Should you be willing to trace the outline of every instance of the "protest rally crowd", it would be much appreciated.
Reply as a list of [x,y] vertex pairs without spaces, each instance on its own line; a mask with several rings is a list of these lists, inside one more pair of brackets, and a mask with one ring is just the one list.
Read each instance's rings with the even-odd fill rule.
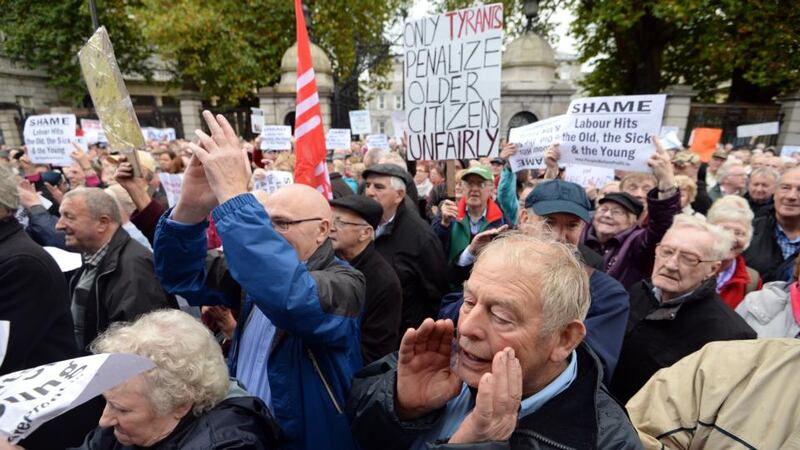
[[[72,449],[640,449],[800,448],[800,418],[795,375],[800,367],[800,155],[762,144],[717,144],[706,152],[685,148],[675,132],[661,132],[665,95],[575,98],[565,114],[499,133],[501,5],[449,14],[449,22],[473,20],[460,30],[412,25],[420,56],[437,33],[461,46],[479,30],[486,34],[480,71],[466,72],[465,101],[422,96],[422,82],[444,67],[421,55],[410,72],[420,94],[406,113],[406,129],[379,145],[352,128],[343,143],[327,145],[300,0],[296,4],[298,44],[296,122],[277,131],[286,147],[266,145],[266,132],[248,141],[222,115],[202,110],[202,129],[145,140],[114,57],[106,30],[101,26],[78,55],[105,139],[95,134],[78,143],[75,115],[28,116],[24,146],[0,147],[0,449]],[[605,176],[574,177],[579,165],[604,168]],[[465,124],[444,131],[464,107]],[[451,74],[454,94],[461,74]]]
[[[0,375],[93,352],[123,352],[149,357],[156,367],[42,426],[21,444],[24,448],[451,448],[662,448],[730,448],[743,441],[774,449],[796,436],[793,341],[765,338],[795,338],[800,330],[800,289],[797,282],[800,223],[800,170],[795,159],[777,157],[773,148],[720,146],[707,164],[687,149],[658,147],[647,162],[653,173],[617,171],[618,179],[599,187],[563,181],[558,144],[545,151],[546,169],[512,172],[507,161],[518,149],[507,142],[496,159],[454,161],[455,196],[447,197],[447,165],[439,161],[406,162],[404,143],[391,140],[389,150],[366,147],[360,140],[328,154],[333,199],[304,184],[253,188],[275,171],[294,172],[294,151],[264,151],[237,136],[224,117],[203,113],[211,134],[197,130],[198,141],[151,142],[137,155],[142,175],[136,178],[128,158],[99,142],[73,152],[74,164],[61,168],[32,163],[24,148],[0,149],[0,318],[11,322],[9,346]],[[82,265],[64,274],[43,246],[81,253]],[[177,205],[170,208],[158,173],[183,174]]]

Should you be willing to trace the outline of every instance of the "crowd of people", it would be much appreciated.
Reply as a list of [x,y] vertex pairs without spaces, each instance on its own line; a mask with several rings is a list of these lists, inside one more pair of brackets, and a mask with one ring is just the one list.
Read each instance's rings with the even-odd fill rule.
[[[403,141],[390,140],[389,149],[368,148],[358,140],[348,149],[329,150],[327,167],[333,199],[304,184],[268,187],[272,172],[294,173],[295,151],[261,151],[259,141],[242,140],[223,116],[203,112],[207,132],[198,129],[193,140],[148,143],[148,148],[126,156],[99,142],[73,151],[73,165],[59,168],[32,162],[25,148],[0,148],[0,319],[12,324],[0,375],[92,353],[128,352],[149,358],[156,366],[49,422],[19,444],[24,449],[202,448],[206,449],[651,448],[777,448],[800,440],[792,377],[800,332],[800,168],[797,159],[777,156],[774,147],[720,145],[707,163],[684,148],[664,148],[656,137],[648,172],[621,172],[603,187],[566,182],[557,143],[546,149],[543,169],[512,171],[509,162],[518,147],[504,142],[498,157],[455,161],[407,161]],[[53,257],[53,248],[81,254],[81,267],[62,270]],[[171,206],[160,173],[183,175],[179,197]]]

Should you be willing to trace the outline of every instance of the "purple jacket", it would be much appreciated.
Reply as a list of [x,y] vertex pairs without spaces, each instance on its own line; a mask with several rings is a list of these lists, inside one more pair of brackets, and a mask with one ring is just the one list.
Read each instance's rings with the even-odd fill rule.
[[627,289],[643,279],[650,277],[653,267],[656,247],[672,224],[674,216],[681,212],[680,199],[680,191],[668,198],[659,200],[657,188],[648,193],[647,199],[648,207],[648,216],[647,223],[643,226],[636,225],[622,232],[608,240],[605,245],[601,245],[596,236],[594,226],[591,224],[585,228],[581,240],[588,247],[602,255],[604,259],[604,269],[606,273],[616,279]]

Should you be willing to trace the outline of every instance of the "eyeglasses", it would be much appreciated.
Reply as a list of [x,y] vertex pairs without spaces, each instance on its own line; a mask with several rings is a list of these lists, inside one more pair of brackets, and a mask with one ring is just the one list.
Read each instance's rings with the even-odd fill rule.
[[601,207],[596,210],[596,215],[601,216],[607,213],[614,217],[620,217],[626,215],[627,211],[619,208]]
[[369,226],[369,224],[365,223],[357,223],[345,221],[338,217],[335,217],[333,222],[336,228],[344,227],[345,225],[358,226]]
[[703,262],[717,262],[714,260],[701,260],[698,256],[687,253],[684,253],[674,248],[658,244],[656,248],[656,255],[660,258],[668,260],[677,255],[680,264],[689,267],[694,267]]
[[460,183],[463,188],[481,188],[488,187],[494,184],[490,181],[474,182],[470,182],[463,180]]
[[271,218],[271,222],[273,226],[277,231],[281,232],[285,232],[289,230],[292,225],[294,225],[306,222],[324,220],[321,218],[312,218],[297,220],[287,220]]

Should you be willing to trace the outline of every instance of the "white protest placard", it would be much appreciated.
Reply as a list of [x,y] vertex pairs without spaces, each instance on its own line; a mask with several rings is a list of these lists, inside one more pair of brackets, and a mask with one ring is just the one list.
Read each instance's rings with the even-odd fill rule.
[[683,148],[682,142],[674,131],[670,131],[665,134],[661,134],[660,138],[663,148],[666,149]]
[[354,111],[349,111],[350,129],[353,134],[364,135],[371,133],[372,131],[370,115],[368,110],[356,110]]
[[0,320],[0,366],[2,365],[7,349],[9,340],[10,330],[10,322],[5,320]]
[[762,136],[779,134],[779,122],[775,121],[776,122],[770,122],[737,126],[737,137],[740,138],[745,137]]
[[432,160],[471,159],[496,156],[499,151],[501,64],[503,33],[503,5],[496,3],[426,17],[406,22],[403,29],[406,115],[409,132],[407,156],[409,160]]
[[562,139],[561,135],[566,118],[564,114],[535,122],[521,127],[514,128],[509,131],[509,142],[517,145],[518,152],[509,158],[510,168],[515,172],[526,169],[535,169],[545,167],[544,153],[550,144],[555,142],[560,143]]
[[568,165],[565,170],[565,180],[575,183],[583,187],[594,186],[599,189],[609,182],[614,180],[614,169],[593,166],[577,165]]
[[70,252],[57,247],[47,246],[42,247],[56,262],[62,272],[69,272],[80,268],[83,264],[82,256],[80,253]]
[[108,143],[107,139],[101,123],[99,120],[81,119],[80,124],[84,136],[88,144],[103,143]]
[[84,403],[105,391],[154,366],[150,360],[133,354],[98,354],[54,363],[16,372],[0,377],[0,397],[3,401],[0,405],[0,438],[11,443],[17,443],[49,420]]
[[386,150],[389,149],[389,143],[388,136],[384,134],[373,134],[367,136],[366,141],[367,147],[368,149],[375,148],[382,149]]
[[669,133],[673,132],[677,135],[679,132],[679,127],[673,126],[662,126],[660,132],[659,136],[664,136]]
[[561,148],[561,162],[568,166],[576,164],[587,165],[632,171],[651,172],[646,160],[656,151],[651,136],[659,136],[666,95],[637,95],[635,96],[593,97],[576,99],[571,102],[567,113],[568,119],[565,123]]
[[264,116],[263,111],[259,108],[251,108],[251,129],[252,133],[256,134],[260,134],[263,126],[264,126]]
[[349,149],[351,142],[351,129],[337,129],[333,128],[329,129],[326,135],[326,148],[330,150],[343,149]]
[[781,156],[787,156],[791,157],[792,156],[796,153],[800,153],[800,146],[784,145],[781,149],[780,157]]
[[397,140],[403,140],[404,134],[408,132],[408,125],[406,119],[406,115],[405,111],[394,111],[391,113],[391,117],[394,131],[394,135]]
[[141,128],[143,136],[146,140],[151,140],[160,142],[171,141],[176,140],[176,133],[174,128],[164,128],[145,127]]
[[271,150],[276,151],[291,150],[291,127],[282,125],[266,125],[261,128],[261,150]]
[[183,174],[172,174],[161,172],[159,175],[160,181],[166,193],[168,204],[171,207],[175,206],[180,195],[183,178]]
[[74,150],[72,143],[76,138],[76,117],[72,114],[48,114],[44,115],[29,116],[26,120],[23,134],[29,157],[34,164],[51,164],[55,166],[69,166],[75,161],[69,156]]
[[254,189],[264,191],[268,193],[271,193],[285,186],[293,184],[293,173],[282,171],[276,171],[266,171],[266,176],[262,178],[254,178]]

